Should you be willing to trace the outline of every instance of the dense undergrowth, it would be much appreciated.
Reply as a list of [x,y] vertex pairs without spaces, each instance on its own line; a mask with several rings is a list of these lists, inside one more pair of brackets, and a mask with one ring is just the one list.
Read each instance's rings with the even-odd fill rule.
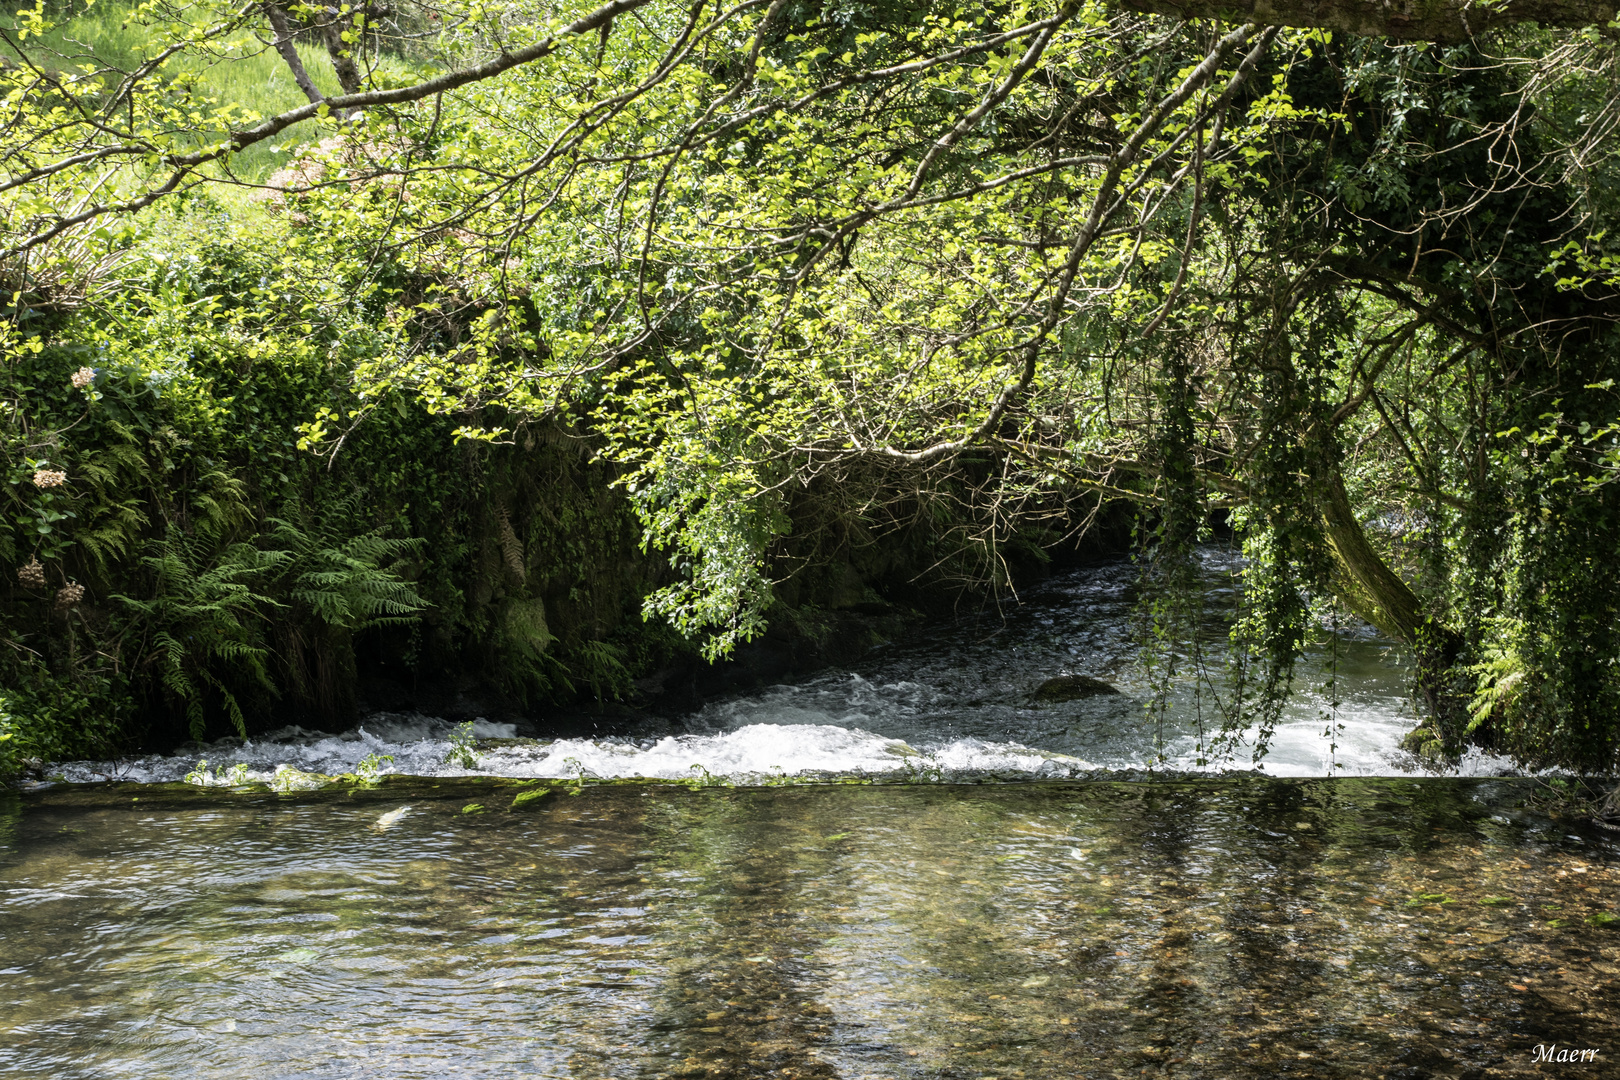
[[299,426],[344,397],[348,360],[366,349],[366,312],[323,308],[319,288],[275,294],[261,275],[267,251],[289,238],[267,212],[236,216],[192,213],[161,241],[137,241],[119,273],[116,295],[78,311],[22,310],[5,356],[6,513],[0,517],[0,559],[12,566],[0,608],[8,646],[0,662],[14,757],[109,752],[142,733],[158,738],[243,732],[279,712],[332,722],[352,711],[358,649],[409,672],[472,671],[535,703],[623,689],[632,669],[667,648],[621,626],[654,564],[637,556],[634,530],[587,442],[558,425],[522,429],[511,445],[456,444],[451,420],[431,416],[405,394],[374,402],[338,452],[319,457],[299,447]]
[[[400,344],[380,307],[431,283],[340,258],[294,214],[271,202],[233,207],[196,202],[144,232],[129,234],[108,276],[64,302],[43,292],[17,296],[0,349],[1,455],[0,565],[10,567],[0,587],[0,752],[8,769],[25,760],[113,754],[138,745],[253,732],[278,721],[333,726],[353,719],[360,668],[408,683],[439,678],[483,687],[529,710],[629,696],[636,679],[676,662],[701,664],[697,644],[641,610],[646,594],[680,576],[680,562],[646,546],[615,467],[599,459],[588,414],[535,418],[432,412],[408,389],[369,397],[352,389],[352,367]],[[998,574],[972,562],[995,559],[1006,582],[1005,550],[986,554],[940,489],[926,499],[878,473],[849,485],[811,485],[786,510],[799,528],[776,548],[781,597],[774,617],[802,636],[829,633],[823,609],[877,602],[874,581],[993,585]],[[480,313],[466,310],[435,322],[432,334],[453,338]],[[468,420],[510,433],[500,440],[466,438]],[[1025,559],[1040,559],[1038,529],[1012,544]],[[374,307],[354,297],[361,271],[373,282]]]
[[556,426],[521,432],[515,446],[455,445],[452,422],[430,416],[406,396],[377,402],[338,453],[319,458],[299,448],[299,425],[343,393],[345,351],[363,347],[354,324],[318,314],[302,318],[243,279],[248,246],[226,241],[234,222],[222,216],[192,229],[195,244],[143,249],[126,267],[117,299],[96,314],[24,310],[20,323],[28,342],[7,350],[6,512],[0,519],[0,559],[13,566],[2,602],[8,644],[0,676],[18,757],[114,750],[131,735],[178,718],[193,738],[247,727],[281,710],[332,722],[352,711],[357,645],[408,670],[472,670],[535,702],[567,697],[583,686],[609,695],[623,688],[638,642],[610,641],[650,564],[635,556],[635,533],[585,442]]

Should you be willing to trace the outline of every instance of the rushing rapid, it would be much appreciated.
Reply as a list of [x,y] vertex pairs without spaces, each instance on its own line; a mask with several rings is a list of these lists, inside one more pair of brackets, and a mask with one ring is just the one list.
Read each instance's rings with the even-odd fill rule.
[[[1134,566],[1123,561],[1071,570],[1032,590],[1017,607],[956,620],[875,651],[854,667],[715,701],[679,720],[651,716],[602,724],[603,734],[590,738],[526,738],[516,725],[478,720],[468,727],[416,714],[378,713],[340,736],[291,727],[251,741],[225,740],[200,750],[114,762],[74,762],[55,770],[69,782],[115,779],[213,784],[264,783],[285,789],[317,782],[310,777],[370,772],[436,776],[631,778],[752,784],[854,778],[906,782],[1087,778],[1148,770],[1183,774],[1254,768],[1276,776],[1405,775],[1431,771],[1399,745],[1417,719],[1408,691],[1411,677],[1400,648],[1363,627],[1339,632],[1336,643],[1313,648],[1298,664],[1295,695],[1259,761],[1255,760],[1256,731],[1241,732],[1225,758],[1208,750],[1218,729],[1232,557],[1214,549],[1206,557],[1208,615],[1202,632],[1203,676],[1187,663],[1169,686],[1163,711],[1148,709],[1155,691],[1132,637]],[[1472,753],[1459,767],[1466,776],[1512,773],[1506,760]]]

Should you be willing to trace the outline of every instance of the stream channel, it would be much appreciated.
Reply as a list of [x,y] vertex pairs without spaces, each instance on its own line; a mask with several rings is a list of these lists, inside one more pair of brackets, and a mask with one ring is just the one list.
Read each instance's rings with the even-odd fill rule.
[[[1206,684],[1178,683],[1162,721],[1147,719],[1148,684],[1129,638],[1131,567],[1109,563],[1059,574],[1006,614],[944,624],[844,670],[711,703],[691,716],[631,718],[586,738],[547,740],[501,724],[475,724],[473,757],[459,755],[454,728],[429,716],[377,715],[341,736],[289,729],[246,744],[233,739],[183,755],[51,765],[56,781],[0,793],[0,1077],[239,1077],[900,1078],[1259,1077],[1620,1076],[1620,835],[1548,817],[1525,805],[1539,781],[1476,753],[1455,773],[1434,776],[1397,746],[1414,721],[1399,654],[1370,633],[1347,633],[1300,664],[1301,693],[1263,761],[1199,767],[1199,731],[1214,727]],[[1120,690],[1056,702],[1037,693],[1050,678],[1102,678]],[[1223,632],[1216,587],[1205,644],[1218,667]],[[1217,587],[1231,565],[1212,553],[1207,567]]]

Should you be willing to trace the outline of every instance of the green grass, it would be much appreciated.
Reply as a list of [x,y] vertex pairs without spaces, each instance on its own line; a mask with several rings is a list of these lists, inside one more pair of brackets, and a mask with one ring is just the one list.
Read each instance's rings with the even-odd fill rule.
[[[250,120],[273,115],[307,103],[282,58],[246,32],[215,44],[212,56],[193,51],[176,56],[164,65],[163,74],[170,80],[194,78],[199,96],[217,99],[215,108],[234,106]],[[166,45],[165,28],[155,23],[145,24],[133,17],[134,7],[125,4],[93,5],[73,4],[74,13],[42,37],[23,43],[30,60],[46,70],[63,71],[109,67],[128,71]],[[293,128],[277,139],[277,146],[256,145],[232,160],[234,175],[258,182],[283,165],[296,145],[315,140],[321,134],[313,123]],[[341,92],[324,49],[299,42],[296,47],[307,71],[324,96]],[[407,65],[394,58],[384,58],[381,74],[396,79],[409,76]],[[0,41],[0,58],[13,62],[22,59],[10,45]],[[15,4],[7,4],[0,22],[14,26]]]

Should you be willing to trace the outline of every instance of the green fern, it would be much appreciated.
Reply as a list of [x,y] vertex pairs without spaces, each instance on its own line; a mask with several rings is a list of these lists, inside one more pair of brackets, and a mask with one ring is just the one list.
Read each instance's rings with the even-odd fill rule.
[[619,700],[632,684],[632,678],[628,669],[622,661],[620,648],[606,641],[587,641],[581,645],[578,651],[580,669],[579,674],[590,683],[599,703],[607,696]]
[[80,500],[81,525],[75,530],[74,539],[85,560],[94,571],[109,581],[115,574],[115,565],[134,551],[148,519],[142,508],[142,500],[136,493],[150,476],[150,466],[130,439],[81,455],[74,466],[76,484],[87,491],[89,497]]
[[237,543],[213,552],[206,543],[171,530],[166,540],[152,542],[153,552],[141,560],[153,575],[154,586],[149,600],[115,595],[144,633],[146,658],[157,666],[162,687],[184,708],[189,733],[198,740],[205,736],[204,687],[216,691],[234,728],[243,736],[247,735],[246,715],[222,675],[249,680],[273,694],[275,690],[267,669],[268,651],[263,642],[263,628],[275,609],[285,606],[261,591],[264,582],[288,559],[284,552],[263,552],[248,543]]
[[494,628],[493,640],[499,660],[500,678],[508,690],[525,703],[543,699],[560,691],[567,694],[576,692],[569,667],[552,653],[556,639],[549,629],[543,599],[511,598],[506,602],[502,616]]
[[393,567],[420,547],[420,538],[398,539],[383,537],[381,528],[345,537],[336,520],[354,516],[358,497],[350,495],[307,529],[286,518],[273,518],[269,541],[279,545],[286,559],[278,574],[289,598],[324,624],[352,632],[376,626],[406,624],[428,606],[413,584],[400,578]]
[[1476,690],[1469,704],[1470,721],[1467,729],[1471,734],[1493,716],[1504,717],[1511,711],[1522,690],[1527,673],[1526,666],[1519,650],[1511,640],[1521,629],[1509,619],[1492,620],[1498,637],[1485,648],[1483,661],[1469,667],[1468,671],[1477,677]]
[[246,502],[246,486],[244,480],[216,467],[199,477],[196,485],[198,489],[192,494],[191,505],[194,515],[194,527],[199,534],[213,538],[229,535],[236,528],[251,523],[252,514]]
[[205,700],[216,698],[236,732],[247,735],[247,717],[234,686],[255,685],[274,695],[277,691],[270,675],[271,652],[266,642],[272,624],[323,627],[353,633],[374,626],[408,622],[427,606],[413,586],[395,573],[394,565],[417,548],[421,541],[385,538],[378,529],[353,534],[351,525],[359,516],[359,495],[341,498],[307,526],[290,517],[270,519],[271,529],[256,542],[218,543],[219,532],[237,523],[233,483],[212,483],[212,492],[192,499],[200,525],[193,536],[172,528],[165,540],[153,542],[142,561],[154,582],[148,599],[116,595],[138,628],[145,662],[152,664],[167,695],[183,709],[189,731],[200,740],[206,732]]

